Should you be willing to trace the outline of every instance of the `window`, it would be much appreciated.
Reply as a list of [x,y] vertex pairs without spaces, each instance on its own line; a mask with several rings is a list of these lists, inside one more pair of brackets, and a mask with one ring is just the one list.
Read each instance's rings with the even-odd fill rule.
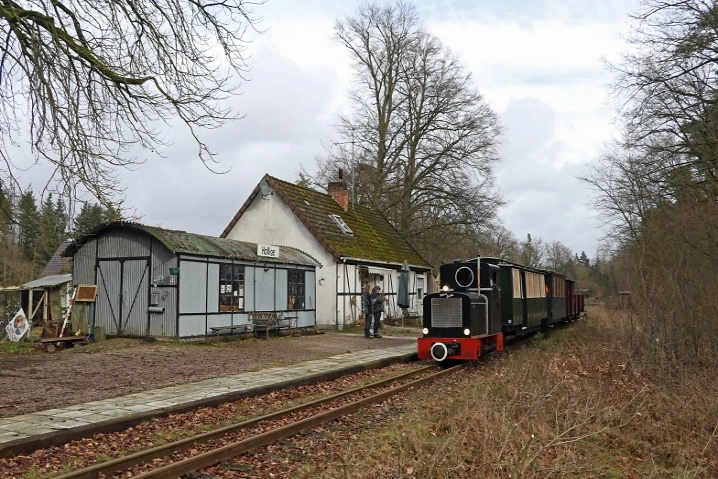
[[523,298],[523,291],[521,279],[521,271],[515,268],[511,268],[512,273],[513,293],[513,298]]
[[526,290],[526,298],[541,298],[546,297],[545,286],[545,279],[543,274],[539,274],[530,272],[525,272]]
[[339,215],[335,215],[331,214],[333,215],[329,215],[334,221],[343,233],[347,234],[348,235],[353,235],[353,231],[352,230],[344,221]]
[[305,271],[295,270],[288,270],[288,303],[287,310],[294,310],[305,309],[305,298],[306,294],[305,279]]
[[244,310],[244,265],[221,264],[219,276],[219,312],[238,312]]
[[417,298],[418,300],[422,300],[423,298],[424,284],[424,279],[422,278],[418,278],[417,283]]

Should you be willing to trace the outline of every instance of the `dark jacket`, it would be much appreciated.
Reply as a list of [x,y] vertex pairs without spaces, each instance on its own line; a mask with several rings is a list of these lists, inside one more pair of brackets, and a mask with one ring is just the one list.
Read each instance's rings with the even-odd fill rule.
[[363,291],[362,294],[362,312],[366,315],[368,315],[373,313],[373,304],[372,300],[371,293],[367,292],[368,291]]
[[371,297],[373,305],[373,311],[374,313],[379,312],[383,312],[384,310],[384,303],[386,299],[386,298],[382,296],[374,290],[371,295]]

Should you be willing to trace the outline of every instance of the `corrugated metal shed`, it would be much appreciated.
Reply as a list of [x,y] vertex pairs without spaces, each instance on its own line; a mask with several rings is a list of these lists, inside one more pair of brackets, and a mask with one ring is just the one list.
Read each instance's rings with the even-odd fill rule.
[[71,256],[78,250],[80,246],[99,233],[114,228],[132,228],[146,232],[155,238],[175,254],[183,254],[252,261],[319,266],[319,262],[308,254],[295,248],[279,245],[279,258],[266,257],[257,255],[257,244],[224,238],[220,238],[144,225],[130,222],[116,222],[97,228],[91,233],[74,241],[72,245],[65,251],[64,256]]

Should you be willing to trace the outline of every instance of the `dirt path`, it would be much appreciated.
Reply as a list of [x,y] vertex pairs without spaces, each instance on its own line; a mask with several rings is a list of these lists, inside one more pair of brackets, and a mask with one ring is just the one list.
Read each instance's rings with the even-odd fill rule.
[[115,339],[54,353],[39,351],[28,354],[0,354],[0,417],[18,415],[40,410],[110,398],[137,392],[222,376],[227,376],[274,366],[286,365],[366,349],[376,349],[409,344],[415,340],[418,330],[387,329],[384,334],[397,337],[368,340],[359,335],[340,333],[329,333],[310,336],[239,340],[214,343],[149,343],[132,339]]

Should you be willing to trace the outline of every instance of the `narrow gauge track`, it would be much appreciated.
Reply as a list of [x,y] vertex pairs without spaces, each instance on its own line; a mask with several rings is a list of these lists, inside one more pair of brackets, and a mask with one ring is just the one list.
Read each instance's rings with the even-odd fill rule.
[[[370,404],[382,401],[409,388],[419,386],[455,371],[464,365],[458,365],[358,400],[354,402],[320,413],[278,428],[209,451],[135,476],[137,479],[158,478],[175,478],[213,465],[230,458],[312,428],[358,410]],[[404,380],[416,375],[437,368],[432,365],[313,401],[201,434],[98,464],[56,477],[54,479],[95,479],[101,477],[108,477],[136,466],[149,463],[158,458],[163,458],[210,441],[221,439],[225,436],[256,425],[263,422],[277,419],[365,391],[388,385],[393,382]]]

